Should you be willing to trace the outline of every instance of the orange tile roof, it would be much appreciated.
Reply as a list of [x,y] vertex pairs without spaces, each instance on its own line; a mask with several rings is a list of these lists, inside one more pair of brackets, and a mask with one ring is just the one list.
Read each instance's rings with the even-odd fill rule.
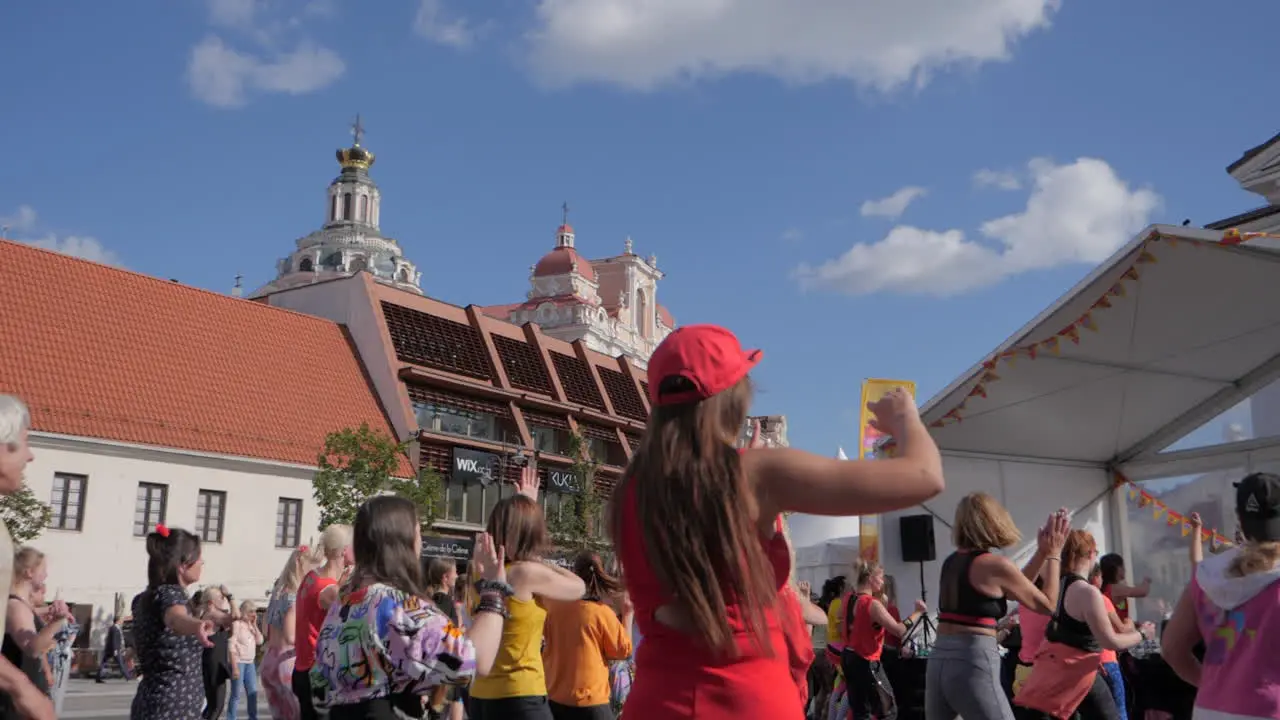
[[365,423],[392,436],[393,432],[343,326],[330,321],[109,267],[0,239],[0,392],[20,395],[31,408],[33,429],[38,431],[314,466],[328,432]]

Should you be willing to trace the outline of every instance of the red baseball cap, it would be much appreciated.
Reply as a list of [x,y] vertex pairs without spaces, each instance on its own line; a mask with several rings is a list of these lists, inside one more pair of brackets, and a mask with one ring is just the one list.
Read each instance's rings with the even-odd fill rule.
[[[675,330],[656,348],[649,361],[647,373],[651,403],[656,406],[686,403],[706,399],[732,387],[748,374],[762,358],[762,350],[744,350],[735,335],[726,329],[713,324],[683,326]],[[691,391],[658,395],[662,381],[674,376],[684,377],[692,383],[696,389]]]

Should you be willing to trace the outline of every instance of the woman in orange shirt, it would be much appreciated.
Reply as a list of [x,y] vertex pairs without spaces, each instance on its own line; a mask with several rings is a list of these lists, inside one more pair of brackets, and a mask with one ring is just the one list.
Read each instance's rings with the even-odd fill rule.
[[[627,659],[632,653],[633,606],[622,593],[621,583],[606,572],[598,555],[584,551],[575,559],[574,572],[586,585],[586,595],[580,600],[564,602],[547,601],[548,609],[544,630],[543,658],[550,709],[555,720],[613,720],[610,702],[609,662]],[[616,597],[621,599],[621,621],[606,601]]]

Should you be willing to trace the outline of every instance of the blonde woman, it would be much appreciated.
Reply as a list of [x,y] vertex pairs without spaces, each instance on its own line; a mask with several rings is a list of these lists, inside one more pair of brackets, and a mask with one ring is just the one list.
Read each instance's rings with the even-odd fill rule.
[[338,597],[340,584],[345,580],[354,562],[352,554],[352,528],[348,525],[331,525],[322,532],[318,544],[318,550],[325,560],[321,566],[306,573],[297,592],[295,611],[295,641],[296,653],[292,684],[293,691],[299,702],[301,720],[314,720],[318,719],[311,681],[311,670],[316,660],[316,644],[328,609]]
[[49,652],[56,646],[56,634],[63,629],[71,618],[70,610],[60,601],[56,602],[49,615],[43,617],[34,610],[34,598],[47,581],[47,566],[44,554],[34,548],[24,547],[15,552],[13,576],[8,600],[6,624],[3,642],[3,656],[22,670],[37,688],[47,695],[51,692],[51,680],[46,659]]
[[300,704],[291,687],[296,655],[295,642],[296,619],[295,608],[297,592],[305,575],[320,565],[323,559],[322,553],[313,551],[304,544],[292,552],[273,588],[265,615],[266,642],[267,646],[260,666],[259,679],[266,694],[271,716],[274,720],[298,720],[300,716]]
[[236,720],[238,715],[238,703],[242,687],[246,697],[249,720],[257,720],[257,698],[258,680],[255,663],[258,647],[262,645],[265,639],[257,625],[257,608],[253,602],[246,600],[240,604],[238,615],[232,625],[230,644],[232,676],[227,715],[227,720]]

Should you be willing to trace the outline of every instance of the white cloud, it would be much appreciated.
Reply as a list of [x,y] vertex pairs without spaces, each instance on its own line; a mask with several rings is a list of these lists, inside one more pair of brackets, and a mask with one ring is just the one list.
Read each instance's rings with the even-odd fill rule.
[[803,238],[803,232],[798,228],[792,227],[783,231],[780,238],[787,243],[793,243],[800,242]]
[[475,32],[466,19],[450,17],[443,6],[443,0],[421,0],[414,21],[414,30],[421,36],[435,42],[455,48],[464,48],[470,46],[474,40]]
[[305,41],[291,52],[276,55],[269,58],[236,50],[226,45],[219,37],[210,36],[193,48],[188,67],[188,79],[193,95],[211,105],[227,108],[243,106],[253,93],[282,93],[296,95],[308,93],[322,88],[337,80],[345,71],[345,65],[341,58],[331,50]]
[[6,236],[10,233],[20,233],[29,231],[35,227],[38,216],[34,208],[29,205],[23,204],[18,207],[12,216],[0,216],[0,237]]
[[1009,191],[1022,189],[1022,180],[1016,173],[1009,171],[1002,171],[983,168],[975,172],[973,178],[974,185],[981,188],[994,188]]
[[884,217],[895,219],[901,216],[912,202],[927,195],[927,191],[924,187],[908,186],[900,189],[889,196],[881,199],[864,201],[860,209],[861,215],[865,217]]
[[764,74],[795,83],[847,80],[884,92],[912,84],[923,85],[937,70],[1009,59],[1013,44],[1031,32],[1047,27],[1061,0],[754,0],[538,0],[535,28],[529,33],[531,67],[549,85],[605,81],[644,91],[667,84],[741,72]]
[[261,0],[209,0],[208,4],[209,8],[210,21],[219,25],[234,27],[250,25],[253,21]]
[[87,236],[59,236],[51,232],[45,232],[39,237],[32,238],[27,235],[38,227],[38,216],[34,208],[25,204],[19,206],[13,215],[0,216],[0,237],[8,236],[17,241],[61,253],[108,265],[121,265],[118,256],[113,252],[107,249],[95,238]]
[[1082,157],[1069,165],[1057,165],[1046,159],[1034,159],[1027,165],[1034,183],[1024,211],[985,222],[979,229],[988,242],[970,241],[962,230],[933,231],[907,226],[896,227],[880,242],[856,244],[843,255],[815,267],[802,264],[793,274],[803,287],[827,289],[854,295],[888,292],[903,294],[946,296],[988,286],[1014,274],[1076,263],[1094,264],[1102,261],[1149,223],[1150,216],[1159,207],[1160,197],[1148,188],[1131,189],[1104,160]]

